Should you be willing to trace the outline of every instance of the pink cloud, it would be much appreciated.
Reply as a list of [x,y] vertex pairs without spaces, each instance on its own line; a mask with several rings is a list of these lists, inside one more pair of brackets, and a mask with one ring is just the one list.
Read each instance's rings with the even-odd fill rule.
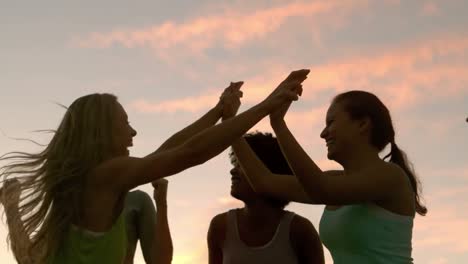
[[[331,91],[335,93],[346,90],[357,89],[369,90],[384,98],[391,109],[400,109],[420,103],[442,98],[458,97],[468,93],[465,86],[468,81],[468,65],[465,61],[468,57],[468,37],[457,36],[433,37],[432,38],[378,53],[369,53],[336,60],[320,65],[310,66],[311,72],[309,78],[304,84],[304,93],[302,101],[314,100],[316,94],[322,91]],[[192,98],[185,98],[153,103],[143,100],[131,103],[138,110],[144,112],[151,112],[198,111],[213,106],[218,97],[211,90],[199,96]],[[243,103],[249,104],[258,102],[266,97],[289,71],[279,67],[266,72],[263,77],[258,76],[248,79],[243,87],[244,93]],[[444,63],[443,59],[450,60],[450,63]],[[294,119],[294,115],[289,118]],[[280,80],[277,76],[281,76]]]
[[[353,89],[363,89],[372,91],[389,99],[389,105],[396,108],[400,108],[417,103],[429,98],[452,97],[467,93],[465,85],[468,80],[468,66],[464,61],[468,55],[468,37],[447,36],[422,41],[383,52],[381,54],[361,55],[321,65],[311,67],[311,73],[309,78],[314,90],[324,90],[331,89],[337,91]],[[435,62],[443,58],[450,59],[450,63]],[[443,83],[444,87],[439,86]]]
[[207,109],[214,106],[218,100],[221,93],[220,91],[218,95],[211,94],[202,95],[195,97],[190,97],[179,99],[165,101],[157,103],[152,103],[145,99],[140,99],[129,103],[129,107],[139,112],[146,113],[160,113],[162,112],[171,113],[179,111],[190,112],[196,112]]
[[[139,112],[146,113],[171,113],[179,111],[196,113],[202,111],[207,110],[212,107],[217,103],[224,88],[210,88],[206,90],[199,95],[188,97],[178,98],[156,102],[152,102],[146,99],[139,99],[128,103],[127,105],[131,108]],[[270,69],[265,76],[256,76],[245,81],[245,83],[242,88],[244,96],[241,100],[243,105],[252,105],[257,103],[266,98],[288,74],[290,69],[286,70],[281,68],[276,68],[274,69]]]
[[[121,45],[128,48],[144,47],[153,49],[160,57],[169,59],[167,53],[168,49],[173,49],[173,55],[179,53],[197,55],[202,55],[202,51],[221,43],[226,48],[231,49],[241,46],[250,41],[258,40],[278,30],[292,18],[306,18],[310,20],[307,26],[308,30],[315,31],[316,39],[319,39],[320,27],[325,24],[331,27],[340,27],[345,17],[354,12],[361,11],[363,6],[366,6],[368,1],[362,0],[344,0],[340,1],[297,1],[260,10],[241,11],[229,9],[220,15],[210,15],[180,23],[169,21],[142,29],[119,29],[103,33],[95,32],[85,36],[74,36],[71,41],[72,45],[84,48],[107,48],[113,45]],[[313,19],[320,15],[320,19]]]
[[435,16],[440,14],[440,10],[436,3],[432,2],[425,2],[423,5],[421,12],[422,15],[425,16]]

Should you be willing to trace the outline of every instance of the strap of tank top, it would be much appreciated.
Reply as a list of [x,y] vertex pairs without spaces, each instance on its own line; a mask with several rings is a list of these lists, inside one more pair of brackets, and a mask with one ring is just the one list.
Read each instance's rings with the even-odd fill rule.
[[293,217],[294,219],[295,213],[288,211],[286,211],[282,218],[278,227],[279,229],[276,235],[278,236],[273,239],[281,239],[281,241],[289,241],[290,233],[290,227]]
[[232,209],[227,212],[227,218],[226,216],[227,223],[226,221],[227,226],[226,233],[226,241],[237,241],[239,240],[238,235],[238,231],[236,215],[236,209]]

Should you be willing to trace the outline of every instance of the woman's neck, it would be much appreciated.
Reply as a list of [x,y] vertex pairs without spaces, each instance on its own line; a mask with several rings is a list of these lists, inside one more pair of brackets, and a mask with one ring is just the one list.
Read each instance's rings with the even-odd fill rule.
[[271,220],[276,219],[281,216],[284,210],[280,208],[272,206],[269,202],[260,200],[249,202],[250,203],[245,203],[245,207],[241,211],[241,213],[245,218],[248,222],[254,225],[259,224],[261,225],[265,223],[265,219]]
[[378,154],[380,152],[376,148],[368,146],[363,146],[360,148],[356,148],[351,151],[344,160],[340,162],[343,167],[346,174],[350,174],[354,173],[359,172],[366,168],[382,161]]

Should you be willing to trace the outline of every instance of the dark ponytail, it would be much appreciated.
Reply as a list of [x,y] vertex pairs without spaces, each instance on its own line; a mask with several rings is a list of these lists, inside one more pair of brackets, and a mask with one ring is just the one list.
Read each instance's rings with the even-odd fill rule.
[[420,186],[421,185],[415,174],[411,164],[408,161],[405,153],[399,149],[395,142],[395,132],[390,114],[386,106],[382,103],[378,97],[371,93],[363,91],[350,91],[337,95],[332,102],[343,104],[344,108],[353,119],[369,118],[372,124],[372,128],[369,142],[381,152],[388,144],[391,144],[391,151],[384,159],[390,157],[389,161],[401,167],[409,178],[413,190],[415,194],[416,206],[416,212],[419,214],[424,216],[427,212],[427,208],[421,203]]
[[413,190],[415,194],[416,206],[416,212],[423,216],[427,214],[427,209],[421,202],[420,194],[421,190],[421,185],[419,181],[415,175],[412,164],[408,161],[407,156],[404,151],[401,150],[397,145],[393,139],[390,143],[391,145],[391,149],[390,153],[385,156],[384,160],[390,156],[389,162],[396,164],[404,170],[410,181]]

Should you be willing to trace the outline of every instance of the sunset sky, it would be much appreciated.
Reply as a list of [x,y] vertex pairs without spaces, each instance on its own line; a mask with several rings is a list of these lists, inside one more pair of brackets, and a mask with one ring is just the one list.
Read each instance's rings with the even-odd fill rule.
[[[8,137],[30,138],[46,144],[50,136],[32,131],[56,128],[65,111],[57,103],[68,105],[79,96],[97,92],[109,92],[116,95],[127,110],[132,125],[138,132],[130,155],[141,157],[153,151],[168,137],[194,120],[215,105],[220,94],[230,81],[245,81],[241,112],[260,101],[292,70],[306,68],[311,69],[301,99],[293,104],[286,118],[290,128],[313,159],[324,169],[340,167],[327,159],[325,142],[318,136],[325,123],[325,113],[331,99],[339,92],[355,89],[370,91],[379,96],[390,109],[397,132],[396,142],[408,155],[423,184],[423,195],[429,211],[426,217],[416,217],[413,238],[413,257],[418,264],[468,263],[468,124],[465,120],[468,116],[468,0],[405,1],[385,0],[245,1],[184,0],[162,1],[57,1],[1,1],[0,7],[0,121],[0,153],[17,150],[40,150],[28,143],[16,141]],[[226,151],[210,161],[169,178],[169,219],[174,245],[174,264],[207,264],[206,232],[212,216],[242,205],[230,197],[230,164]],[[317,229],[323,206],[292,204],[287,208],[310,219]],[[0,263],[15,263],[6,243],[7,230],[3,223],[0,227]],[[272,131],[266,119],[258,124],[253,130]],[[138,188],[152,194],[152,187],[146,184]],[[138,254],[135,264],[144,264],[142,257]],[[327,252],[327,264],[333,263]]]

